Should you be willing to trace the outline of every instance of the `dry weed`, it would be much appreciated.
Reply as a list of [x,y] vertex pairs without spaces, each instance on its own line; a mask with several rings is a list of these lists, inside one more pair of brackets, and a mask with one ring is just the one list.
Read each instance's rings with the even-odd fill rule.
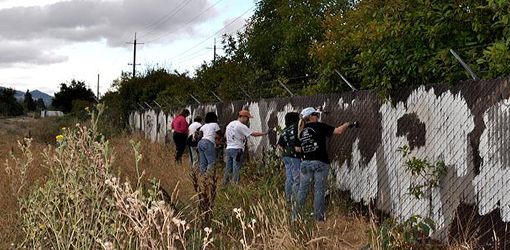
[[[207,248],[212,242],[209,229],[197,234],[201,238],[188,237],[190,225],[167,204],[161,198],[158,183],[154,181],[151,188],[144,188],[140,181],[144,174],[138,167],[142,156],[139,151],[139,144],[132,145],[137,176],[137,181],[135,187],[127,182],[123,183],[111,172],[112,152],[107,141],[96,133],[95,113],[92,117],[93,127],[89,129],[78,124],[75,129],[68,129],[61,135],[57,136],[57,148],[48,147],[44,152],[45,166],[49,172],[47,181],[31,189],[27,196],[18,196],[19,208],[19,218],[24,237],[17,247],[24,247],[32,249],[89,249],[93,248],[116,249],[174,249],[179,245],[183,248],[188,248],[188,241],[198,241],[201,248]],[[32,156],[28,146],[24,152],[23,158],[15,158],[15,162],[21,164],[11,164],[9,172],[11,179],[20,179],[12,184],[17,185],[14,190],[21,190],[24,185],[24,177],[17,177],[13,175],[26,173],[26,161],[20,159],[28,159]],[[99,114],[103,111],[99,105]]]

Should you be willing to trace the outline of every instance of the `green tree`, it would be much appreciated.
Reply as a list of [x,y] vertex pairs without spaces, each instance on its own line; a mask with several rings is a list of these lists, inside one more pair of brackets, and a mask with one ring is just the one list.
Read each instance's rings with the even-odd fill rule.
[[[160,68],[158,69],[150,68],[135,78],[124,75],[119,79],[114,82],[117,89],[118,95],[110,93],[107,98],[102,98],[105,100],[107,107],[112,108],[118,105],[118,110],[120,110],[119,119],[125,125],[130,112],[139,108],[147,103],[155,106],[154,101],[156,101],[162,105],[168,103],[174,106],[194,103],[190,96],[196,88],[191,78],[185,73],[172,72],[168,70]],[[176,99],[183,101],[185,103],[179,103]]]
[[4,88],[0,89],[0,115],[7,116],[16,116],[23,115],[23,106],[16,100],[15,95],[15,90],[14,90],[10,88]]
[[477,73],[484,77],[496,77],[497,73],[491,74],[486,72],[494,72],[492,64],[504,67],[495,71],[504,74],[509,70],[505,65],[506,59],[492,55],[508,55],[507,50],[501,46],[508,36],[505,32],[509,25],[498,25],[497,14],[501,7],[492,1],[474,0],[412,0],[408,1],[398,0],[362,0],[345,14],[338,14],[327,18],[324,24],[326,31],[325,40],[315,42],[311,49],[311,53],[321,71],[318,80],[318,84],[314,86],[316,93],[341,90],[341,83],[339,78],[335,76],[334,69],[340,70],[345,76],[365,89],[376,89],[387,95],[402,87],[413,85],[440,83],[452,84],[470,77],[450,53],[449,49],[454,49]]
[[[325,31],[322,26],[328,16],[347,11],[353,3],[348,0],[309,0],[303,1],[283,0],[263,0],[258,2],[254,14],[247,23],[244,30],[234,35],[225,35],[223,41],[226,56],[219,59],[214,63],[203,63],[197,70],[195,80],[198,86],[212,88],[226,100],[234,100],[247,98],[239,88],[243,88],[252,98],[268,98],[289,96],[277,80],[284,82],[294,93],[303,94],[303,87],[312,83],[313,77],[318,72],[308,50],[314,42],[323,40]],[[210,93],[206,94],[211,97]]]
[[31,93],[27,90],[24,96],[24,107],[29,111],[34,111],[36,107],[36,104],[33,99]]
[[44,101],[42,98],[38,98],[36,104],[36,110],[45,110],[46,108]]
[[86,88],[86,86],[84,82],[73,79],[67,84],[65,83],[61,83],[59,92],[57,92],[52,100],[52,106],[66,113],[71,112],[73,108],[73,101],[79,100],[85,101],[91,103],[96,103],[96,98],[94,94],[91,89]]

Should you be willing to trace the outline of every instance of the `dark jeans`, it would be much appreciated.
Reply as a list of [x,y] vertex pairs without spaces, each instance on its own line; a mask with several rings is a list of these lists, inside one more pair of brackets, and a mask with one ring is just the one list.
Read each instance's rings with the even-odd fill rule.
[[173,134],[173,138],[176,148],[176,152],[175,161],[177,162],[181,162],[181,159],[184,153],[186,146],[187,133],[178,133],[174,132]]

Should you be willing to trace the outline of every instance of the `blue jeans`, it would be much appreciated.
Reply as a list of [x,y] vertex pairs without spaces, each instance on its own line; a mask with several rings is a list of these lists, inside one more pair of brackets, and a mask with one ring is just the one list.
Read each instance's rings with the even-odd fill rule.
[[194,147],[188,146],[189,149],[190,163],[194,169],[194,166],[195,168],[198,162],[199,162],[199,158],[198,147]]
[[300,184],[298,193],[297,198],[297,202],[296,211],[300,212],[305,202],[306,197],[309,192],[311,183],[313,180],[315,189],[314,198],[314,213],[316,221],[324,221],[325,217],[326,204],[325,203],[325,197],[326,185],[330,167],[330,165],[325,163],[321,161],[314,160],[312,161],[302,161],[300,169]]
[[298,191],[299,186],[300,172],[300,166],[301,162],[299,158],[289,157],[283,157],[285,168],[286,173],[285,192],[287,200],[291,202],[292,205],[295,202]]
[[240,183],[239,182],[239,174],[243,160],[244,156],[243,151],[242,149],[227,149],[227,162],[226,167],[224,171],[224,184],[228,184],[230,180],[230,176],[232,173],[232,181],[236,184]]
[[214,148],[214,143],[206,139],[203,139],[199,141],[198,146],[199,157],[200,161],[200,172],[201,174],[205,174],[205,172],[212,169],[214,165],[216,157],[215,146]]

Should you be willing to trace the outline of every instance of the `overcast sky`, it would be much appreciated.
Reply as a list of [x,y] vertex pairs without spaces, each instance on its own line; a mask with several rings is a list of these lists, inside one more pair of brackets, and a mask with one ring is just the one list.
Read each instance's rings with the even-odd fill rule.
[[84,81],[96,92],[98,73],[100,77],[100,93],[107,91],[112,81],[120,76],[122,71],[132,71],[133,50],[132,42],[136,31],[138,43],[146,43],[137,47],[137,63],[141,64],[137,69],[142,70],[150,65],[191,72],[205,60],[210,61],[213,57],[213,50],[214,38],[220,43],[222,34],[230,34],[242,28],[245,22],[253,13],[254,0],[71,0],[67,1],[51,0],[0,0],[0,86],[11,87],[21,91],[38,89],[51,95],[59,89],[59,84],[74,79]]

